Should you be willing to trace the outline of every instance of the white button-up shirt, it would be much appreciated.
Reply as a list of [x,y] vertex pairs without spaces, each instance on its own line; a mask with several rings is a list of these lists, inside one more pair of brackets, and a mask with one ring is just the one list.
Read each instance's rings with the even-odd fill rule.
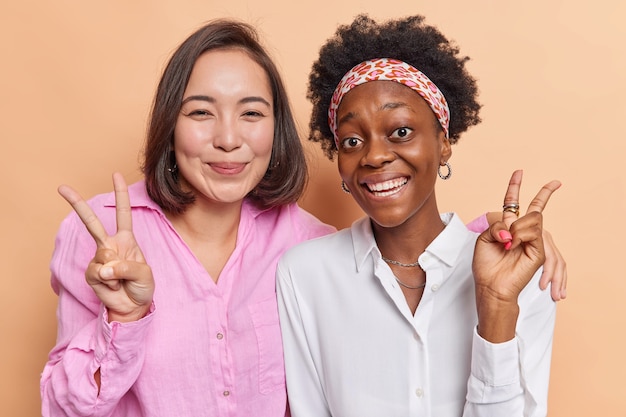
[[280,261],[277,271],[277,288],[285,357],[288,395],[292,416],[377,417],[431,416],[436,417],[480,416],[505,417],[546,415],[552,339],[556,309],[549,290],[541,291],[539,287],[540,270],[519,296],[520,311],[515,338],[505,343],[491,344],[476,333],[477,317],[471,264],[477,234],[469,231],[455,214],[443,214],[442,219],[447,226],[418,259],[426,274],[427,283],[416,312],[412,314],[390,268],[382,259],[367,218],[355,222],[351,228],[301,244],[287,252]]

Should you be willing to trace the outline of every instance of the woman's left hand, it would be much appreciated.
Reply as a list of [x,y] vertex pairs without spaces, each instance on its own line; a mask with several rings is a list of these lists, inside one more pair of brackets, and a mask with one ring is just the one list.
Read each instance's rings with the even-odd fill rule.
[[[567,265],[565,260],[558,248],[550,232],[546,229],[542,229],[542,234],[544,246],[545,260],[539,285],[543,291],[551,284],[551,296],[554,301],[559,301],[565,299],[567,295]],[[517,201],[521,184],[522,175],[514,173],[509,184],[505,201]],[[509,214],[501,212],[489,212],[487,215],[487,220],[490,226],[499,221],[505,221],[508,228],[517,218],[511,213]],[[543,208],[547,202],[547,199],[556,188],[549,193],[543,204]],[[554,182],[545,185],[547,186],[555,186]],[[531,205],[527,211],[530,212],[533,206]],[[538,194],[537,197],[542,197]]]
[[[503,213],[502,221],[495,222],[484,232],[478,238],[474,255],[473,264],[479,320],[479,334],[483,329],[485,339],[495,342],[507,340],[513,335],[518,312],[517,299],[520,293],[531,279],[539,267],[544,263],[546,256],[544,244],[542,221],[542,213],[551,195],[562,185],[557,180],[544,185],[532,201],[526,214],[518,219],[518,213],[507,211]],[[505,197],[504,205],[518,203],[522,175],[522,171],[515,171],[512,176]]]

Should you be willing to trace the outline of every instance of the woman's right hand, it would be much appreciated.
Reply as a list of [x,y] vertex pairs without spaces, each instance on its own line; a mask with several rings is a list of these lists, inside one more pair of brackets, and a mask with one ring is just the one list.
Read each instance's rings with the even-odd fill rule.
[[122,175],[115,172],[113,180],[116,202],[117,233],[109,236],[100,221],[91,208],[78,193],[69,186],[63,185],[59,187],[58,192],[73,208],[93,238],[97,247],[96,254],[89,264],[85,274],[87,282],[107,309],[109,321],[128,322],[138,320],[145,316],[151,308],[155,285],[150,266],[146,262],[142,252],[136,241],[132,229],[132,219],[129,195],[126,183]]

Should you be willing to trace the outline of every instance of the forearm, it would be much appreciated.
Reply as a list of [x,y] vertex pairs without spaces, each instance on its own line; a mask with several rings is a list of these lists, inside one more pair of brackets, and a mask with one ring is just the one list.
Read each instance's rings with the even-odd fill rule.
[[524,390],[522,386],[520,374],[520,359],[517,339],[510,340],[504,343],[491,343],[482,338],[475,331],[472,346],[472,355],[471,372],[468,382],[468,389],[463,417],[482,417],[495,416],[522,417],[524,409]]
[[506,302],[499,300],[494,300],[491,296],[484,294],[484,291],[477,290],[477,303],[478,325],[477,329],[478,333],[482,338],[491,343],[502,343],[511,340],[515,337],[516,326],[519,313],[519,307],[516,302]]
[[[136,380],[141,370],[145,353],[145,333],[149,323],[137,322],[130,326],[117,323],[108,324],[105,316],[101,315],[84,327],[65,345],[58,345],[52,352],[42,374],[41,383],[42,411],[44,416],[66,415],[71,416],[111,416]],[[150,322],[150,316],[145,319]]]
[[542,272],[540,269],[519,296],[519,311],[514,338],[504,343],[491,343],[480,337],[477,330],[474,336],[472,355],[471,375],[468,384],[468,393],[464,417],[498,416],[519,417],[543,417],[547,415],[549,379],[553,334],[556,315],[556,304],[551,298],[549,292],[541,291],[539,281]]

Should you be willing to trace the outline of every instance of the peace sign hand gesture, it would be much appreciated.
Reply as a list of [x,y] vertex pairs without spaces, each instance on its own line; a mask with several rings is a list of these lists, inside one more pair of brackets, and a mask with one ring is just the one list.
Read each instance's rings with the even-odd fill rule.
[[63,185],[58,188],[59,193],[73,208],[95,241],[97,248],[95,256],[91,261],[85,274],[87,282],[108,310],[109,321],[127,322],[137,320],[146,315],[150,308],[154,292],[154,282],[151,269],[147,264],[133,234],[130,201],[127,186],[122,174],[114,173],[113,180],[116,202],[116,212],[117,232],[113,235],[108,235],[101,222],[91,208],[78,193],[69,186]]
[[545,253],[542,232],[542,212],[553,192],[561,186],[560,182],[553,181],[543,186],[530,204],[526,215],[518,219],[519,209],[519,191],[522,175],[522,171],[515,171],[512,176],[505,197],[504,207],[518,204],[503,214],[503,221],[492,224],[489,229],[481,234],[477,240],[473,263],[479,324],[479,334],[485,339],[495,343],[510,340],[515,335],[515,325],[519,311],[517,303],[518,296],[545,260]]

